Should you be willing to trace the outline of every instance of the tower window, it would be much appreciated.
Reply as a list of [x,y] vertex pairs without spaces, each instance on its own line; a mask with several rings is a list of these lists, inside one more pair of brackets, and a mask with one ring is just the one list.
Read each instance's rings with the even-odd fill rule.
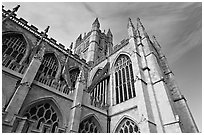
[[118,104],[132,98],[136,96],[134,84],[134,78],[133,74],[132,63],[129,57],[125,55],[120,55],[115,64],[115,86],[116,100],[116,104]]

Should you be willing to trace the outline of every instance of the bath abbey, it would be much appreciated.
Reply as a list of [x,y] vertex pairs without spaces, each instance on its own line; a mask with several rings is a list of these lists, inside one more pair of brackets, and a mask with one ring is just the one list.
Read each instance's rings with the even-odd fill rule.
[[127,38],[123,39],[117,44],[113,44],[113,40],[114,36],[110,29],[106,32],[101,31],[99,18],[96,18],[90,26],[90,31],[78,36],[75,41],[67,49],[63,44],[59,43],[48,35],[50,27],[45,25],[45,30],[40,30],[25,19],[16,16],[21,5],[19,5],[10,10],[2,7],[2,133],[12,132],[23,133],[108,133],[178,133],[199,132],[192,115],[189,109],[185,98],[181,93],[178,87],[173,73],[169,67],[166,57],[163,53],[160,45],[154,36],[149,36],[144,26],[138,17],[134,23],[130,18],[127,21]]

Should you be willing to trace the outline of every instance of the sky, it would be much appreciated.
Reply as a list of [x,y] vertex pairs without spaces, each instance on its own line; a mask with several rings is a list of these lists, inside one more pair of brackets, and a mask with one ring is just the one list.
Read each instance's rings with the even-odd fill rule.
[[190,109],[200,132],[202,129],[202,4],[200,3],[163,3],[149,2],[141,3],[133,2],[125,3],[127,2],[101,3],[71,3],[61,2],[57,3],[53,2],[47,3],[33,3],[29,2],[17,3],[12,2],[6,3],[4,2],[5,9],[11,9],[20,3],[21,6],[16,15],[25,19],[31,24],[35,25],[42,32],[49,24],[50,28],[48,35],[67,47],[80,35],[91,30],[91,25],[97,16],[99,19],[102,31],[106,31],[110,28],[113,34],[114,45],[119,43],[123,39],[127,37],[127,27],[129,16],[136,27],[136,20],[138,16],[140,18],[149,36],[155,35],[162,48],[163,51],[175,76],[178,85],[182,93],[186,98]]

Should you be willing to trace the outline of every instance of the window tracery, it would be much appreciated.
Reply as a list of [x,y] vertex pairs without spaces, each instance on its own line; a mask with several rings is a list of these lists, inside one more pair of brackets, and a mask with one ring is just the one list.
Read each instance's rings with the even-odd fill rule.
[[20,72],[18,73],[22,73],[24,71],[23,69],[24,67],[19,64],[24,56],[26,52],[26,42],[23,36],[24,35],[13,33],[9,34],[4,34],[2,37],[2,65],[11,69]]
[[119,126],[117,128],[116,133],[140,133],[139,129],[136,123],[130,119],[126,118],[119,124]]
[[118,104],[132,98],[136,96],[134,84],[134,78],[133,74],[132,63],[129,57],[125,55],[120,55],[115,64],[115,86],[116,100],[116,104]]
[[39,81],[40,82],[50,86],[52,82],[52,81],[55,77],[57,73],[58,69],[58,62],[54,54],[52,53],[49,53],[45,54],[42,62],[36,75],[35,80]]
[[95,87],[92,91],[93,92],[90,92],[91,101],[91,105],[92,105],[99,108],[104,109],[102,108],[106,107],[107,103],[107,96],[108,86],[109,78],[104,78],[106,79],[101,80]]
[[42,124],[46,124],[50,125],[51,129],[50,133],[51,132],[54,133],[58,127],[59,125],[59,119],[57,113],[52,105],[46,102],[45,103],[41,103],[36,105],[32,107],[27,109],[23,115],[24,117],[25,115],[28,119],[36,121],[36,129],[40,129],[42,125]]
[[99,126],[99,125],[96,119],[92,116],[93,117],[90,117],[80,123],[79,128],[79,133],[100,133],[101,132]]

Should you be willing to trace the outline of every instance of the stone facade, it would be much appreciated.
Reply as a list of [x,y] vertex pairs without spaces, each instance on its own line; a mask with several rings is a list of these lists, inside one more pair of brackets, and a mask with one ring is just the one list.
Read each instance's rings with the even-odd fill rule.
[[47,34],[49,27],[40,33],[34,25],[29,25],[27,21],[22,18],[17,18],[15,13],[17,9],[12,11],[3,9],[2,14],[2,108],[2,132],[29,132],[33,133],[50,132],[71,132],[75,133],[80,132],[93,133],[91,132],[113,133],[117,132],[122,133],[170,133],[193,132],[198,132],[197,128],[190,111],[187,105],[185,97],[181,94],[175,81],[173,73],[169,67],[165,56],[162,52],[159,44],[154,36],[151,39],[146,32],[139,18],[138,17],[136,28],[129,18],[127,28],[128,38],[122,40],[118,45],[113,45],[113,37],[110,28],[107,33],[101,32],[98,17],[94,22],[90,31],[78,37],[70,49],[66,49],[61,43],[57,43],[55,39],[49,38]]

